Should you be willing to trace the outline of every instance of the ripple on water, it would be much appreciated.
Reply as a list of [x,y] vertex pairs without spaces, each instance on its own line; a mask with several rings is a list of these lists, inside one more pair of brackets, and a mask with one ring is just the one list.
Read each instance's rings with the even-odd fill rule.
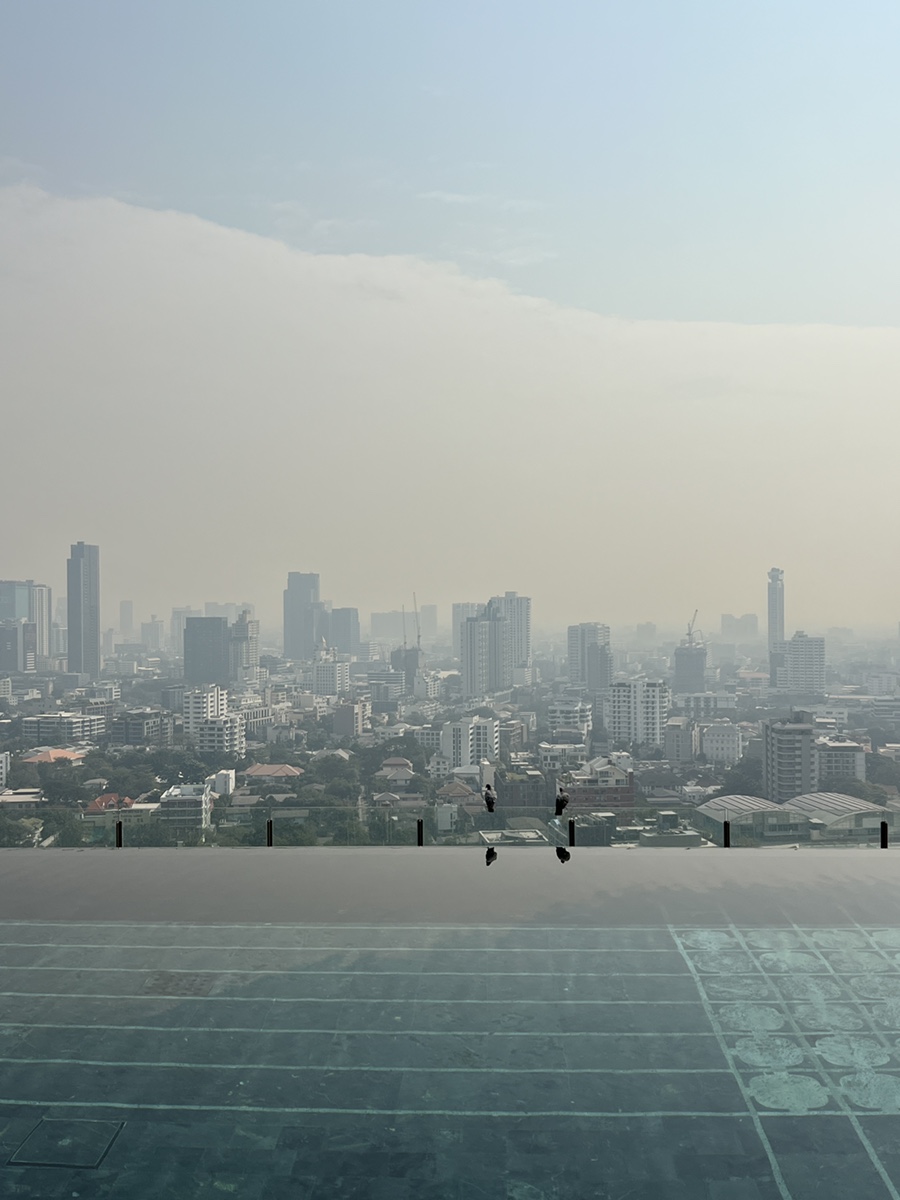
[[773,973],[825,973],[828,969],[819,957],[813,953],[794,950],[781,950],[783,951],[763,952],[760,956],[760,962],[764,969]]
[[886,958],[874,951],[842,951],[826,953],[826,957],[829,964],[834,971],[841,974],[872,973],[886,972],[892,969],[892,964]]
[[830,929],[812,930],[809,936],[814,943],[822,949],[845,950],[866,948],[869,943],[864,933],[856,930]]
[[798,1024],[816,1029],[856,1030],[862,1027],[865,1022],[856,1010],[848,1005],[828,1004],[798,1005],[794,1014]]
[[729,949],[740,949],[740,944],[734,936],[721,930],[708,930],[701,929],[683,932],[679,934],[682,943],[688,947],[700,950],[713,951]]
[[840,1081],[841,1088],[849,1100],[857,1106],[869,1109],[894,1112],[900,1110],[900,1079],[895,1075],[865,1071],[853,1075],[842,1077]]
[[756,968],[750,956],[740,952],[725,952],[713,953],[702,952],[693,954],[692,963],[698,971],[719,974],[734,974],[755,972]]
[[887,948],[900,949],[900,928],[872,930],[871,937],[874,943]]
[[736,976],[729,978],[716,978],[704,979],[704,988],[710,997],[717,998],[766,999],[774,995],[773,990],[764,980],[756,976]]
[[759,1104],[768,1108],[784,1110],[791,1112],[802,1112],[823,1107],[829,1103],[830,1097],[826,1089],[815,1079],[808,1076],[779,1072],[755,1077],[748,1082],[747,1089],[754,1100]]
[[765,1005],[737,1003],[722,1006],[718,1012],[718,1019],[722,1025],[737,1030],[760,1031],[772,1031],[780,1029],[784,1026],[786,1018],[778,1009]]
[[737,1041],[734,1050],[735,1055],[749,1066],[759,1068],[784,1068],[799,1066],[804,1061],[804,1052],[799,1044],[784,1037],[757,1036],[750,1038],[742,1038]]
[[755,948],[765,950],[787,950],[801,948],[804,944],[802,936],[792,930],[774,929],[757,929],[745,932],[744,937],[747,944]]
[[830,1064],[836,1066],[847,1066],[861,1068],[870,1068],[887,1064],[891,1058],[890,1052],[874,1038],[864,1037],[856,1037],[846,1034],[840,1034],[817,1039],[815,1044],[816,1052]]
[[820,1001],[839,998],[842,993],[841,987],[835,980],[825,977],[805,977],[801,976],[796,978],[787,977],[779,978],[778,985],[779,989],[785,997],[796,1000],[803,1000]]
[[860,996],[869,999],[887,999],[900,998],[900,975],[871,975],[852,977],[850,984],[855,992]]

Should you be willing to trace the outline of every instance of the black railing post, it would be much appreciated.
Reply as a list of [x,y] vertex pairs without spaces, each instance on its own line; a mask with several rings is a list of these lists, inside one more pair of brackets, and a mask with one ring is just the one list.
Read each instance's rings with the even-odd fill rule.
[[121,819],[117,819],[115,823],[115,848],[123,848],[123,823]]
[[730,820],[723,820],[723,848],[730,848],[731,844],[731,837]]
[[575,847],[575,821],[573,817],[568,820],[568,843],[570,847]]
[[417,827],[417,844],[420,848],[424,846],[424,819],[420,818],[416,821]]
[[274,823],[271,817],[266,820],[266,843],[267,847],[273,847],[274,843]]
[[882,820],[880,826],[880,847],[884,849],[888,848],[889,842],[889,828],[886,820]]

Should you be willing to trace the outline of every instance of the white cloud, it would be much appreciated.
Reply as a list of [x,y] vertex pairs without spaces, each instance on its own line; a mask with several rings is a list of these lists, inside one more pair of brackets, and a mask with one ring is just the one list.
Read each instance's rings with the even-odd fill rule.
[[107,600],[133,595],[146,615],[172,604],[247,596],[274,621],[287,570],[318,569],[334,603],[395,608],[412,593],[443,604],[511,588],[534,595],[536,621],[686,619],[696,606],[708,625],[723,611],[761,611],[765,570],[775,561],[787,570],[789,626],[896,619],[900,572],[884,523],[894,507],[900,378],[900,330],[622,321],[519,296],[495,280],[469,278],[454,267],[408,258],[308,253],[179,213],[151,211],[109,199],[60,199],[29,188],[0,189],[0,352],[4,366],[4,492],[14,517],[4,530],[4,570],[61,585],[68,543],[79,538],[101,542]]

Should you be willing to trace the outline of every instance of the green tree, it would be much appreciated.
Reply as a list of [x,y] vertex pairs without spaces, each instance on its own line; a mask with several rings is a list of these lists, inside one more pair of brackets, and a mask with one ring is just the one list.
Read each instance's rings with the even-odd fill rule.
[[19,821],[0,815],[0,847],[17,847],[23,845],[28,839],[28,829]]
[[762,775],[762,763],[761,759],[749,757],[745,755],[740,761],[727,769],[724,776],[723,785],[714,796],[745,795],[764,798]]

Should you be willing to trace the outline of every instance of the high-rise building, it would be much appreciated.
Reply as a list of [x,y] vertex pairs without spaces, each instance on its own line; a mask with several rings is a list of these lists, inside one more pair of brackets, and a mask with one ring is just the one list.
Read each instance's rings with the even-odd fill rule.
[[603,719],[611,743],[662,746],[669,707],[669,688],[664,682],[637,679],[637,680],[613,682],[603,701]]
[[462,625],[467,619],[477,616],[483,606],[474,602],[461,602],[452,604],[452,618],[451,616],[453,656],[461,660],[462,648]]
[[696,693],[705,691],[705,678],[707,655],[706,646],[690,638],[681,645],[675,648],[673,657],[674,663],[672,690],[675,695]]
[[509,632],[509,651],[512,669],[530,668],[532,664],[531,597],[519,596],[515,591],[508,591],[502,596],[495,596],[489,601],[488,608],[497,613],[508,622]]
[[121,600],[119,606],[119,632],[127,636],[132,634],[134,630],[134,623],[133,600]]
[[283,596],[284,640],[284,656],[289,659],[312,660],[324,631],[325,610],[320,600],[320,583],[319,574],[290,572]]
[[141,644],[147,651],[158,651],[163,648],[165,628],[164,621],[158,618],[153,614],[149,622],[141,622]]
[[572,685],[587,685],[589,672],[589,652],[591,647],[602,646],[608,647],[610,643],[610,631],[608,626],[595,623],[582,623],[568,627],[568,679]]
[[611,685],[613,677],[613,658],[611,648],[608,644],[599,643],[587,646],[587,671],[586,682],[588,691],[597,695],[605,693]]
[[259,621],[252,618],[250,609],[242,612],[230,630],[230,677],[232,681],[245,684],[257,684],[259,677],[259,652],[260,628]]
[[23,620],[0,621],[0,673],[28,673],[36,671],[36,629],[33,623]]
[[821,637],[810,637],[802,631],[798,631],[785,645],[786,686],[789,691],[804,694],[820,694],[825,692],[825,639]]
[[467,697],[473,698],[509,689],[513,682],[513,667],[511,649],[510,624],[498,607],[494,607],[492,602],[478,615],[467,619],[462,625],[461,660],[463,693]]
[[751,613],[737,617],[731,614],[722,614],[720,620],[720,629],[723,639],[737,643],[755,641],[758,637],[758,619],[756,615]]
[[215,686],[184,692],[182,698],[183,726],[185,737],[194,739],[200,724],[206,720],[223,717],[228,712],[228,694],[226,690]]
[[444,724],[441,731],[440,740],[441,753],[449,760],[451,768],[467,767],[476,765],[484,759],[495,761],[499,758],[500,748],[500,724],[498,720],[490,718],[467,717],[460,720]]
[[182,658],[184,653],[184,634],[186,620],[190,617],[198,618],[202,616],[201,612],[190,607],[172,608],[170,623],[170,648],[175,657]]
[[67,654],[69,672],[86,674],[92,679],[99,679],[101,667],[100,656],[100,581],[99,546],[79,542],[72,545],[70,557],[67,563]]
[[360,625],[358,608],[335,608],[330,615],[330,628],[329,645],[340,653],[354,655],[358,655],[360,644]]
[[768,647],[770,653],[783,643],[785,639],[784,606],[784,573],[782,569],[772,568],[768,573],[767,631]]
[[35,654],[38,659],[50,657],[51,651],[52,599],[51,590],[47,585],[36,583],[32,580],[20,581],[3,579],[0,583],[0,622],[24,620],[34,625]]
[[806,714],[795,713],[789,721],[767,720],[762,723],[763,743],[763,790],[767,799],[782,804],[796,796],[817,791],[818,785],[818,774],[813,721],[806,719]]
[[336,661],[332,659],[319,660],[313,664],[313,693],[320,696],[331,696],[344,695],[350,692],[350,664],[346,662]]
[[438,606],[434,604],[426,604],[421,607],[420,612],[420,619],[421,637],[423,642],[429,645],[433,644],[437,640],[438,630]]
[[227,620],[222,617],[192,617],[186,619],[184,638],[184,678],[186,683],[192,686],[217,684],[225,687],[231,676],[231,662],[229,629]]

